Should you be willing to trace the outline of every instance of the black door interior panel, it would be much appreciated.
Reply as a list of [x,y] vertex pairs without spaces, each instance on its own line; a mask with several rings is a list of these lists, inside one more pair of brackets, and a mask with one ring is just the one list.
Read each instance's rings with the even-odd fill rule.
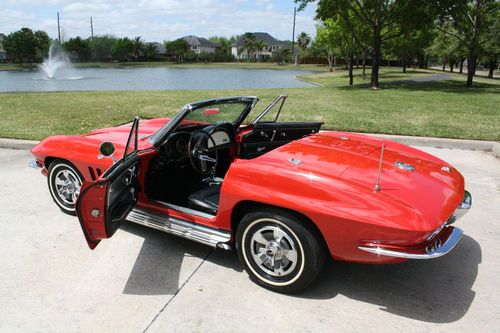
[[126,218],[128,214],[133,208],[137,201],[137,195],[139,187],[138,177],[139,169],[139,161],[136,159],[131,159],[131,161],[125,161],[122,167],[124,170],[119,172],[115,175],[111,176],[109,180],[109,185],[106,218],[106,230],[109,238],[113,235]]
[[259,123],[255,124],[254,129],[244,136],[240,145],[240,150],[239,154],[241,158],[253,158],[261,155],[290,142],[311,134],[317,133],[320,129],[322,124],[321,122],[280,122],[276,123]]

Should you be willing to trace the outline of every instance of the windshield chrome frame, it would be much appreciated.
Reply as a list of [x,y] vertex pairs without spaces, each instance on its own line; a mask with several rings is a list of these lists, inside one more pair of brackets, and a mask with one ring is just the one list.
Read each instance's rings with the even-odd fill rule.
[[242,102],[247,104],[237,119],[233,123],[234,129],[238,128],[259,100],[257,96],[238,96],[236,97],[228,97],[208,100],[204,100],[184,105],[181,110],[156,132],[148,138],[148,141],[155,146],[158,146],[164,143],[167,138],[189,113],[203,107],[215,104],[227,102]]
[[268,112],[272,110],[275,105],[281,100],[282,100],[281,105],[280,105],[275,118],[273,122],[273,123],[277,122],[278,119],[281,111],[286,100],[288,96],[289,95],[280,95],[271,102],[255,119],[251,124],[254,125],[260,121]]

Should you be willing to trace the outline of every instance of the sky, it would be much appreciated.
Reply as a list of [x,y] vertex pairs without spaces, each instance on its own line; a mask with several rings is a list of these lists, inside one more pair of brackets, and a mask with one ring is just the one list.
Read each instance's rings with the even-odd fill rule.
[[[90,36],[90,16],[93,17],[94,35],[110,34],[120,37],[131,37],[140,36],[148,42],[171,40],[187,35],[196,35],[201,37],[238,35],[247,32],[269,32],[273,37],[283,40],[292,38],[293,10],[295,5],[293,0],[110,0],[106,1],[90,0],[71,1],[67,0],[0,0],[0,32],[7,34],[23,27],[28,27],[34,30],[45,30],[51,38],[57,38],[57,11],[60,15],[63,41],[73,37],[80,36],[85,38]],[[303,11],[297,13],[296,34],[304,31],[314,38],[317,23],[314,19],[316,7],[313,3]]]

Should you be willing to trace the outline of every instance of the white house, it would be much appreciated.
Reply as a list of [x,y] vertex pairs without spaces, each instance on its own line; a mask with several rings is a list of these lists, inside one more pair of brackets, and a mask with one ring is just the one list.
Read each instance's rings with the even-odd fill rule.
[[[254,32],[252,33],[257,41],[261,41],[266,45],[260,52],[260,58],[270,58],[275,51],[284,48],[286,44],[283,42],[276,39],[269,34],[264,32]],[[245,42],[245,36],[243,33],[232,46],[231,51],[233,56],[237,59],[248,59],[249,55],[246,49],[244,48]],[[255,55],[250,55],[252,57]]]
[[6,52],[3,47],[3,40],[4,40],[6,36],[2,33],[0,33],[0,62],[4,62],[6,59]]

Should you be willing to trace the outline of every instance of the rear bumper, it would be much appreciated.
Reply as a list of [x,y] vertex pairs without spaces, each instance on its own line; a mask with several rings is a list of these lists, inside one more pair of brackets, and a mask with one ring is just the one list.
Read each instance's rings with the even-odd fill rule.
[[428,237],[427,242],[424,244],[406,249],[402,248],[397,248],[377,242],[365,243],[357,249],[382,256],[407,259],[431,259],[443,256],[451,251],[459,241],[464,231],[459,228],[449,226],[468,212],[472,205],[472,195],[467,191],[465,191],[463,199],[452,216],[447,221]]
[[[372,246],[359,246],[358,249],[379,255],[399,258],[410,259],[431,259],[435,258],[440,257],[448,253],[453,249],[460,239],[462,235],[463,231],[461,229],[454,227],[445,227],[452,229],[452,230],[446,241],[440,246],[432,245],[432,250],[425,253],[416,253],[400,251],[396,250],[386,249],[382,245]],[[428,246],[425,248],[429,248]]]

